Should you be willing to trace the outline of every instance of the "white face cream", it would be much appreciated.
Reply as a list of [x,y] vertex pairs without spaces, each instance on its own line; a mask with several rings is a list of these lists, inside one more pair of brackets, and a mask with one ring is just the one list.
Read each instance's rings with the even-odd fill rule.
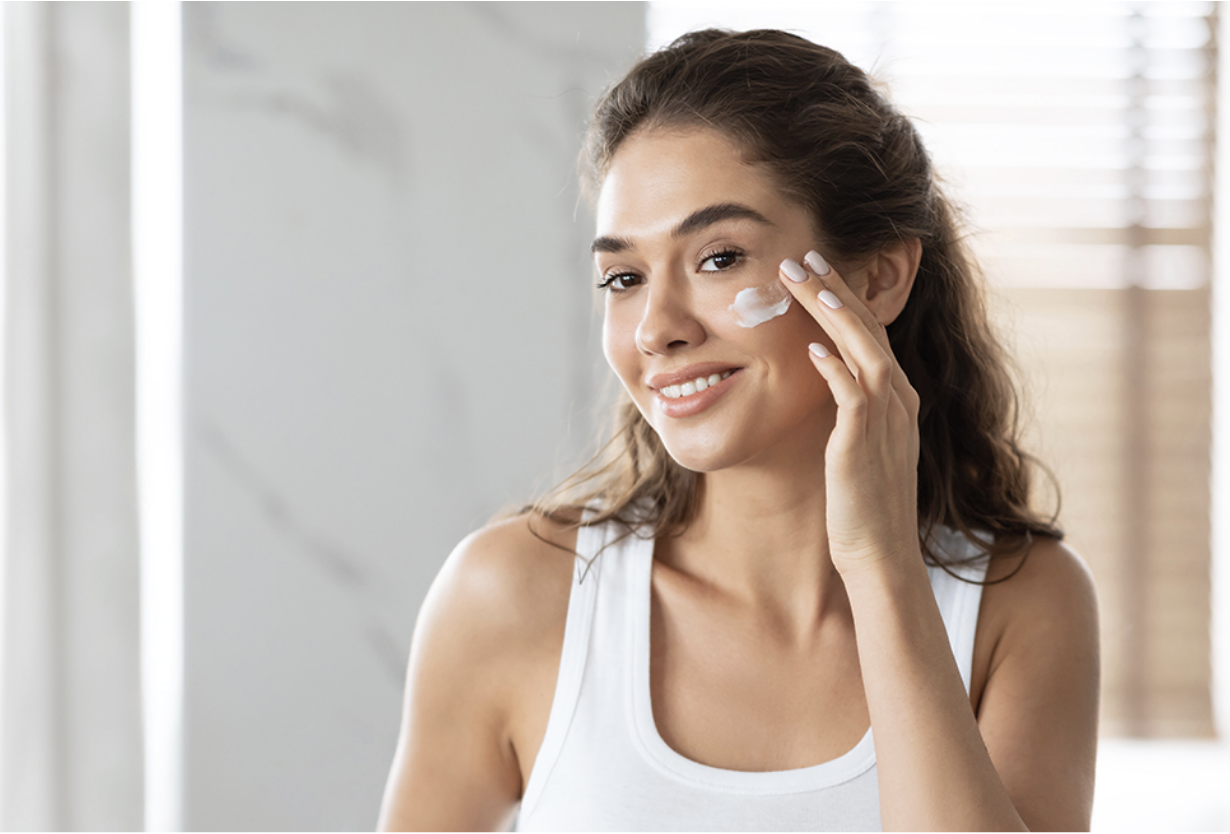
[[749,328],[757,326],[786,313],[790,305],[792,297],[788,290],[779,283],[775,283],[762,287],[750,287],[739,292],[729,309],[736,313],[738,324],[743,327]]

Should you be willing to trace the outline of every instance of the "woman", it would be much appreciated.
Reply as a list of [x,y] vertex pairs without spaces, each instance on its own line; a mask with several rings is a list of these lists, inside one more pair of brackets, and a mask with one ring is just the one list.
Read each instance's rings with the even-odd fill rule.
[[483,829],[507,826],[582,829],[1087,829],[1092,798],[1098,691],[1097,605],[1088,573],[1052,524],[1029,509],[1030,460],[1016,447],[1012,393],[952,217],[916,132],[841,55],[784,32],[693,32],[641,62],[600,101],[591,125],[588,156],[597,190],[595,260],[605,298],[604,351],[625,389],[620,425],[607,455],[571,484],[572,500],[557,497],[468,537],[448,559],[422,610],[411,654],[404,725],[380,820],[384,828]]

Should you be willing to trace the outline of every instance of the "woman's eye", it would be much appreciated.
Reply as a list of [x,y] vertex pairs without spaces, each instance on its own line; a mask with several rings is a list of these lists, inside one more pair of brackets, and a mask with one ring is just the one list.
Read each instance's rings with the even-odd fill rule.
[[604,277],[596,286],[600,289],[606,289],[616,293],[625,291],[630,289],[641,281],[641,276],[634,273],[613,273]]
[[739,260],[741,253],[734,251],[722,251],[709,256],[703,259],[699,267],[699,271],[704,272],[714,272],[726,270],[734,266]]

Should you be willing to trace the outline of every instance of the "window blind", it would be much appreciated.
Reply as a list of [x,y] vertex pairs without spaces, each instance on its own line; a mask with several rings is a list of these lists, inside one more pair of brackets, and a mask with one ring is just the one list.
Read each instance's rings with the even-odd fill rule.
[[762,3],[750,8],[718,3],[650,2],[649,47],[654,48],[695,27],[784,28],[836,49],[879,79],[895,102],[916,120],[949,193],[966,208],[970,241],[987,274],[991,307],[1017,357],[1029,405],[1028,446],[1055,470],[1063,492],[1061,523],[1097,578],[1102,611],[1104,735],[1211,736],[1209,568],[1211,407],[1210,282],[1211,197],[1217,5],[1207,2],[958,3],[910,2]]

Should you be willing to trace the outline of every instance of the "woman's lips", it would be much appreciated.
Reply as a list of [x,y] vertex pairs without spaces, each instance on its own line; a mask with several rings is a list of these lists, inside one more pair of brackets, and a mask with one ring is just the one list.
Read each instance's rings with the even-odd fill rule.
[[665,416],[675,418],[689,417],[704,411],[722,398],[738,377],[738,369],[731,371],[727,377],[714,384],[708,385],[704,390],[674,398],[669,398],[660,390],[654,390],[654,398],[658,408]]

